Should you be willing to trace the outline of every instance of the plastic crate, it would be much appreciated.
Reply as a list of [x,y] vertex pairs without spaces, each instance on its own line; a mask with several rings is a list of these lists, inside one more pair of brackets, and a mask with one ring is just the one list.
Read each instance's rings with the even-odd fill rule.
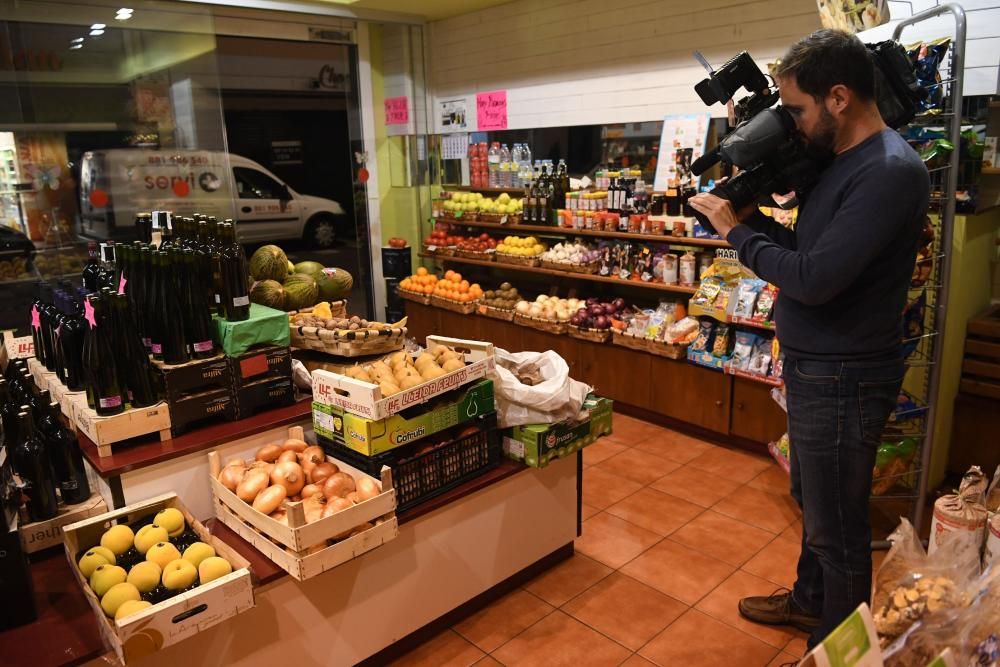
[[415,454],[425,443],[420,441],[370,457],[323,437],[317,439],[327,454],[342,460],[367,473],[381,470],[383,465],[390,467],[397,496],[397,511],[402,512],[481,475],[499,465],[503,455],[500,433],[496,426],[496,413],[491,413],[478,419],[479,431],[422,454]]

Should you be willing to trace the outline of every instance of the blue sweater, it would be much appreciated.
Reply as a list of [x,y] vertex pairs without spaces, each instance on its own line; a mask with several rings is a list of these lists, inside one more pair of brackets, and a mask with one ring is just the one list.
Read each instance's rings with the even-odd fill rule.
[[927,214],[930,187],[928,172],[916,152],[894,131],[887,128],[837,156],[802,202],[794,232],[759,212],[731,230],[726,240],[738,251],[741,262],[780,290],[774,313],[777,334],[783,349],[791,357],[830,360],[886,359],[899,356],[902,336],[902,319],[920,235]]

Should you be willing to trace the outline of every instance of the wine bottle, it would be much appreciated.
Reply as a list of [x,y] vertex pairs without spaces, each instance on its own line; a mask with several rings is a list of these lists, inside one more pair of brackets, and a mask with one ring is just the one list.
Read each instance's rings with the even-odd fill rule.
[[85,303],[85,317],[88,324],[84,344],[84,367],[88,382],[88,402],[99,416],[108,416],[121,413],[124,409],[122,388],[119,384],[115,351],[112,346],[112,338],[104,304],[100,295],[91,295]]
[[153,249],[148,245],[141,248],[139,260],[143,277],[141,296],[137,291],[137,299],[141,299],[141,303],[138,308],[137,314],[142,322],[141,329],[143,345],[147,348],[147,353],[152,354],[152,333],[155,329],[153,319],[155,304],[156,285],[155,280],[155,268],[153,264]]
[[18,413],[18,443],[14,451],[13,461],[16,470],[24,486],[22,491],[27,497],[27,508],[31,521],[43,521],[56,516],[58,509],[58,500],[56,494],[56,482],[51,463],[43,441],[35,434],[35,426],[28,406],[21,406],[23,410]]
[[116,326],[118,330],[119,348],[121,355],[124,360],[125,376],[124,381],[132,408],[151,406],[157,402],[158,398],[147,353],[139,335],[135,330],[134,319],[128,311],[128,301],[124,295],[113,295],[112,300]]
[[209,309],[209,319],[215,306],[215,295],[212,275],[211,248],[211,241],[208,222],[202,219],[198,224],[196,243],[192,246],[196,253],[196,263],[199,283],[205,294],[205,302]]
[[184,296],[184,324],[185,336],[190,349],[189,353],[193,358],[202,359],[214,356],[214,344],[212,336],[212,328],[211,313],[205,298],[205,291],[199,275],[196,252],[191,249],[183,250],[182,270],[181,275],[183,279],[182,287]]
[[184,315],[182,311],[183,292],[180,281],[182,268],[179,261],[180,249],[175,247],[166,253],[161,250],[160,257],[162,263],[160,289],[158,304],[158,320],[162,329],[162,355],[164,363],[172,365],[183,364],[190,360],[185,334]]
[[59,338],[60,343],[64,383],[70,391],[81,391],[85,385],[82,362],[83,341],[85,330],[82,303],[78,302],[73,296],[67,296],[65,303],[64,315]]
[[210,220],[208,224],[209,232],[209,261],[212,274],[212,282],[213,300],[216,313],[220,318],[225,316],[225,308],[222,296],[221,249],[222,228],[217,221]]
[[127,380],[128,374],[128,368],[132,365],[132,361],[128,356],[128,350],[124,338],[124,324],[122,320],[127,317],[127,312],[121,311],[116,307],[118,293],[108,288],[101,290],[101,297],[108,326],[104,334],[110,336],[112,348],[116,354],[116,379],[122,395],[122,399],[125,404],[131,404],[131,398]]
[[142,243],[147,244],[152,242],[152,217],[151,213],[145,212],[139,212],[136,217],[135,224],[138,241]]
[[174,238],[174,230],[169,227],[161,228],[161,241],[158,249],[162,252],[168,251],[176,245]]
[[44,442],[52,465],[62,501],[67,504],[78,504],[86,501],[90,496],[90,487],[78,441],[74,433],[64,426],[61,420],[61,410],[57,402],[52,402],[42,408],[42,417],[38,422],[36,430]]
[[151,262],[150,269],[150,292],[146,312],[146,332],[149,338],[149,346],[150,352],[155,360],[162,361],[163,357],[163,343],[165,332],[164,324],[161,318],[161,299],[162,289],[161,284],[165,279],[163,256],[159,250],[155,250],[150,253]]
[[9,453],[13,451],[18,441],[18,418],[19,406],[14,397],[7,379],[0,379],[0,423],[3,429],[3,443],[7,448]]
[[100,263],[98,251],[98,244],[94,241],[89,241],[87,246],[88,260],[81,273],[83,287],[90,293],[97,291],[100,272]]
[[41,310],[43,306],[42,296],[44,283],[43,281],[37,281],[34,285],[34,299],[31,306],[30,313],[30,325],[35,355],[39,362],[44,363],[44,348],[41,336]]
[[46,283],[43,287],[43,302],[41,312],[41,334],[44,351],[44,365],[50,371],[54,371],[55,367],[55,359],[53,329],[52,322],[56,313],[53,301],[53,291],[52,286]]
[[236,239],[234,225],[228,222],[223,225],[224,238],[220,257],[223,297],[225,308],[225,316],[228,321],[244,321],[249,319],[250,306],[247,261],[242,247]]

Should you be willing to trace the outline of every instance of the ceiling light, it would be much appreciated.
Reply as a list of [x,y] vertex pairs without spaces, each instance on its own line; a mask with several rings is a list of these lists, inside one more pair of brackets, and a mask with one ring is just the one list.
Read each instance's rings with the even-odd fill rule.
[[123,7],[118,10],[115,16],[115,19],[121,21],[132,19],[133,9]]
[[73,44],[79,44],[83,42],[85,38],[83,37],[78,37],[71,40],[72,45]]
[[69,47],[70,49],[71,50],[75,50],[80,49],[84,46],[83,45],[82,43],[75,43],[77,44],[73,44]]
[[91,25],[91,30],[102,30],[106,28],[106,24],[100,23],[96,23]]
[[105,31],[102,29],[92,29],[89,34],[92,36],[98,36],[103,35]]

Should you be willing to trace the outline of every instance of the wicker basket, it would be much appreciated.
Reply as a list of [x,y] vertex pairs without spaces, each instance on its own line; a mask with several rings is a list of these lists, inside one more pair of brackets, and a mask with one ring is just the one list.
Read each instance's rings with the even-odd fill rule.
[[480,315],[490,318],[509,322],[513,321],[516,311],[514,310],[499,309],[485,304],[480,304],[478,307],[476,312]]
[[647,351],[655,355],[673,359],[686,359],[688,344],[670,344],[665,342],[652,339],[647,339]]
[[424,246],[424,252],[431,255],[449,257],[454,256],[456,251],[454,247],[450,246]]
[[468,222],[476,222],[478,219],[478,214],[474,212],[469,212],[467,211],[462,213],[462,217],[455,217],[453,213],[445,212],[436,218],[436,222],[442,222],[452,224],[460,224]]
[[353,357],[389,353],[403,348],[407,332],[405,319],[390,329],[338,330],[319,329],[315,327],[291,327],[291,345],[298,348],[315,350],[338,356]]
[[491,252],[480,252],[456,249],[454,251],[454,256],[471,259],[488,262],[494,261],[494,257],[495,253]]
[[522,218],[522,214],[509,214],[487,213],[478,213],[477,216],[479,222],[497,224],[498,226],[509,225],[514,225],[521,224]]
[[516,312],[513,321],[516,324],[558,335],[567,333],[568,323],[535,318],[517,313]]
[[425,305],[430,305],[430,296],[409,291],[408,290],[398,289],[397,292],[400,298],[420,304]]
[[541,267],[549,269],[574,273],[593,275],[597,273],[600,267],[600,261],[584,264],[579,264],[564,262],[559,262],[547,260],[541,260]]
[[649,340],[648,338],[614,330],[612,332],[612,344],[632,349],[644,351],[649,351]]
[[[347,300],[345,299],[330,302],[331,317],[336,318],[342,318],[347,317]],[[290,319],[296,315],[311,315],[315,307],[310,307],[299,310],[294,310],[289,312]]]
[[430,298],[430,305],[461,314],[471,314],[475,312],[478,304],[474,302],[461,303],[433,295]]
[[495,254],[497,262],[509,264],[513,265],[535,267],[540,266],[540,259],[536,257],[525,257],[496,252]]
[[597,343],[606,343],[611,337],[611,329],[595,329],[579,327],[571,324],[568,327],[568,334],[572,337]]

